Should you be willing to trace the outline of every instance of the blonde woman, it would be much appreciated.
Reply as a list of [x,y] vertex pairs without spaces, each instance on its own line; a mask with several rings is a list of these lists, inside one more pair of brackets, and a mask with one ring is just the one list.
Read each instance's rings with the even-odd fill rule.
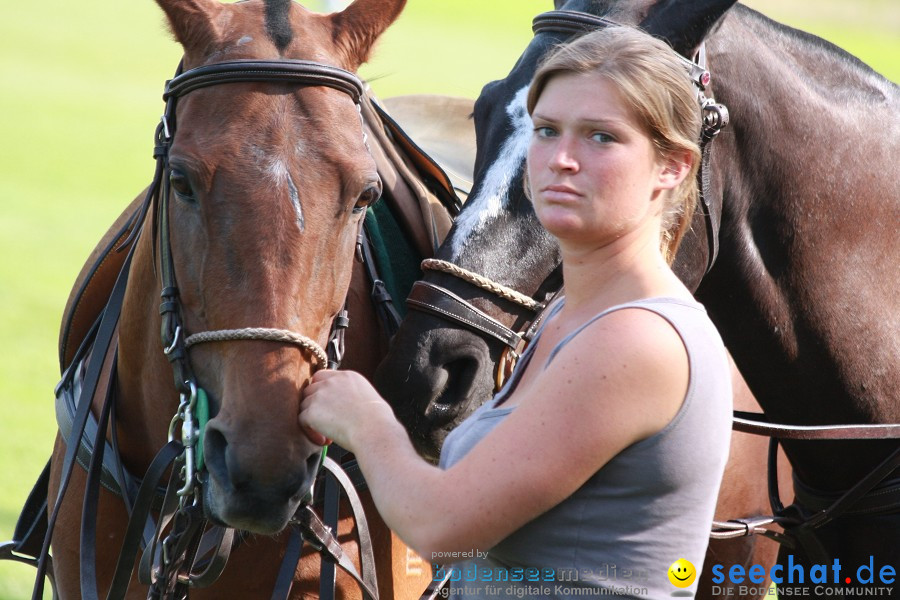
[[381,515],[403,540],[433,562],[460,561],[448,594],[457,597],[562,597],[609,593],[627,597],[667,597],[675,590],[667,574],[672,564],[684,558],[701,571],[716,498],[729,447],[732,394],[727,356],[714,325],[669,267],[696,204],[700,110],[683,64],[666,44],[632,28],[617,27],[585,35],[551,54],[536,72],[526,104],[535,127],[527,159],[527,183],[538,219],[560,243],[566,292],[500,392],[463,422],[445,441],[439,468],[420,460],[389,407],[363,378],[350,372],[318,372],[305,392],[299,420],[313,440],[333,439],[356,454]]

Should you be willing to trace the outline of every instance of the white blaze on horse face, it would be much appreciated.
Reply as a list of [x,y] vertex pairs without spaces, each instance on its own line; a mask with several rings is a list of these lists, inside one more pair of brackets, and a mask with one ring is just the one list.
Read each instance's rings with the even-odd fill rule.
[[269,160],[266,168],[266,172],[274,184],[276,189],[286,185],[288,189],[289,198],[296,214],[296,221],[301,231],[304,229],[304,218],[298,191],[292,179],[288,168],[284,161],[274,158]]
[[512,180],[524,164],[533,129],[532,122],[526,108],[526,98],[528,89],[527,85],[517,92],[505,109],[514,129],[509,138],[505,140],[496,159],[487,170],[483,183],[477,195],[467,200],[467,206],[457,219],[452,245],[452,260],[458,260],[469,238],[477,231],[485,227],[488,222],[496,218],[509,200],[509,193]]

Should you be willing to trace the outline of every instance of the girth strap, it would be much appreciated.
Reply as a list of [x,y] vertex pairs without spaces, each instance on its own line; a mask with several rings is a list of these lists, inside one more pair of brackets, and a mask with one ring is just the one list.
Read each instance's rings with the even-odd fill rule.
[[406,303],[414,308],[457,322],[475,331],[489,335],[514,349],[518,348],[521,342],[521,336],[491,317],[475,309],[465,300],[448,290],[424,281],[417,281],[414,285]]

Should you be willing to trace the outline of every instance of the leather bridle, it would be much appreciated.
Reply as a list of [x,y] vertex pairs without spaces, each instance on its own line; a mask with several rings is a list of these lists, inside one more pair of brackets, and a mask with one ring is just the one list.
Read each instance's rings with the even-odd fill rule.
[[[194,377],[187,351],[191,345],[207,342],[258,339],[294,344],[315,357],[315,368],[337,368],[342,350],[343,331],[348,323],[345,310],[333,322],[328,354],[312,339],[293,331],[269,328],[231,329],[185,334],[172,253],[168,209],[170,193],[168,156],[176,128],[175,110],[178,99],[195,90],[221,84],[251,82],[330,87],[349,95],[359,111],[364,88],[357,75],[340,68],[311,61],[287,60],[239,60],[198,67],[182,73],[180,65],[175,77],[165,85],[166,110],[156,130],[154,157],[157,163],[153,180],[142,205],[129,224],[130,234],[119,247],[129,252],[96,331],[77,413],[73,416],[58,498],[37,564],[39,572],[33,596],[42,597],[43,577],[49,566],[49,542],[84,433],[94,395],[105,372],[101,365],[111,356],[114,371],[117,325],[136,239],[154,202],[156,207],[154,226],[161,274],[161,340],[164,353],[172,365],[175,387],[182,398],[169,428],[169,441],[153,460],[132,503],[128,500],[131,515],[108,598],[124,597],[142,539],[148,543],[140,569],[141,581],[150,587],[150,598],[185,598],[188,589],[212,584],[224,568],[234,535],[232,530],[216,527],[206,531],[201,492],[204,466],[201,454],[205,395]],[[336,540],[333,526],[326,526],[306,504],[291,523],[293,533],[272,598],[287,598],[304,540],[329,559],[323,562],[322,590],[334,589],[333,574],[327,583],[324,573],[335,564],[345,569],[358,583],[367,597],[377,599],[373,549],[359,498],[347,475],[323,452],[319,464],[344,486],[357,520],[363,568],[361,576]],[[82,532],[81,593],[89,600],[97,598],[95,567],[95,518],[107,420],[113,404],[109,390],[97,429],[88,474]],[[159,509],[158,483],[171,466],[171,478]],[[147,540],[147,527],[152,528],[151,509],[161,512],[154,534]],[[195,559],[207,556],[195,573]],[[181,423],[181,438],[177,439],[177,424]],[[312,502],[314,496],[311,488],[306,497]],[[336,508],[325,510],[337,517]],[[331,481],[326,477],[326,496]],[[365,138],[360,114],[361,137]]]
[[[406,302],[409,307],[438,317],[503,343],[504,347],[495,372],[495,392],[499,390],[511,373],[522,352],[533,337],[543,319],[549,301],[558,294],[558,290],[549,294],[544,301],[539,301],[480,275],[462,268],[450,262],[437,259],[425,259],[421,264],[422,269],[441,272],[451,275],[493,295],[497,299],[512,303],[523,309],[531,316],[522,330],[518,332],[514,331],[461,297],[446,288],[430,282],[422,281],[415,282]],[[557,269],[547,279],[553,278]]]
[[[177,99],[195,90],[214,85],[251,82],[278,83],[304,87],[317,86],[330,87],[350,96],[360,116],[360,134],[365,142],[360,104],[364,89],[362,82],[356,75],[344,69],[312,61],[286,60],[239,60],[198,67],[177,75],[167,83],[163,97],[166,101],[166,111],[159,128],[155,155],[162,166],[162,182],[154,181],[154,187],[160,187],[157,217],[159,232],[159,248],[163,288],[160,309],[162,317],[162,344],[173,370],[176,388],[185,398],[185,392],[196,388],[186,351],[190,345],[206,342],[250,339],[265,340],[294,344],[315,357],[315,368],[338,368],[341,351],[338,347],[348,323],[345,310],[338,315],[332,327],[329,346],[333,358],[329,362],[326,352],[311,338],[289,330],[266,328],[230,329],[198,333],[182,338],[178,334],[182,327],[181,311],[169,238],[168,213],[168,153],[175,131],[175,107]],[[332,532],[307,505],[302,508],[294,524],[299,532],[299,543],[292,544],[292,561],[286,560],[276,583],[286,595],[304,539],[343,568],[354,578],[368,597],[378,599],[373,554],[364,515],[358,499],[351,498],[360,533],[363,556],[363,575],[359,575],[352,563],[343,553]],[[190,466],[194,453],[191,446],[202,440],[202,432],[197,423],[190,423],[191,415],[187,410],[184,414],[184,429],[188,433],[182,440],[186,453],[185,462],[186,470],[184,486],[179,493],[184,499],[200,481]],[[339,464],[325,457],[324,450],[319,461],[340,481]],[[323,570],[322,590],[333,586],[333,566]],[[194,504],[198,502],[202,495],[194,492]],[[311,489],[306,496],[311,503],[313,495]]]

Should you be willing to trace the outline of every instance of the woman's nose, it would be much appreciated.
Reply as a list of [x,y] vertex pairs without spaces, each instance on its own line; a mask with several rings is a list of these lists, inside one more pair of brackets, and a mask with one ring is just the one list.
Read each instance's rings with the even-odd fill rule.
[[558,141],[550,158],[550,167],[556,171],[577,171],[579,167],[573,141],[566,136],[561,136]]

